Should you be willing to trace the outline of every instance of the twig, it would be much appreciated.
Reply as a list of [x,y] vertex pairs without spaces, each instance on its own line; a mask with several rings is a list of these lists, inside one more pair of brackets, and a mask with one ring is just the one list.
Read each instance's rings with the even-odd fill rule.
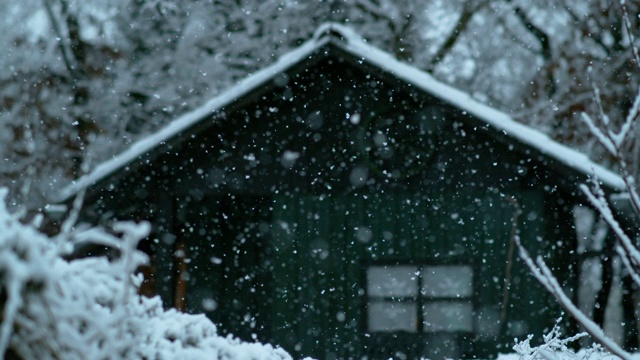
[[[31,191],[31,185],[33,181],[33,177],[35,176],[35,167],[33,161],[33,156],[35,152],[36,148],[35,142],[33,136],[33,132],[31,128],[31,124],[27,121],[24,126],[24,135],[26,143],[26,150],[28,155],[32,158],[27,167],[25,180],[20,190],[20,194],[22,197],[23,207],[28,202],[28,198]],[[26,211],[24,211],[23,216],[26,216]]]
[[[78,220],[83,205],[86,192],[86,187],[82,187],[77,193],[72,204],[72,207],[67,217],[61,225],[60,233],[55,238],[57,241],[58,249],[62,250],[67,243],[68,245],[71,232]],[[81,165],[81,173],[84,175],[89,172],[91,160],[91,156],[87,155]]]
[[71,63],[64,42],[65,37],[63,36],[61,28],[56,18],[50,3],[50,0],[43,0],[48,16],[57,39],[58,46],[60,50],[63,61],[67,70],[73,79],[77,79],[78,77],[74,67]]

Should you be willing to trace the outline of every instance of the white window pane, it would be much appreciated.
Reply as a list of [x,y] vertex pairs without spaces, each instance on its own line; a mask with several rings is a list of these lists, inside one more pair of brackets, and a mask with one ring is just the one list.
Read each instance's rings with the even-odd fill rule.
[[422,274],[423,278],[422,289],[421,291],[423,295],[433,297],[470,297],[473,293],[473,271],[470,265],[447,265],[445,266],[431,266],[423,268]]
[[472,332],[473,328],[472,311],[472,304],[464,302],[431,302],[423,305],[423,310],[424,332],[452,332],[457,331]]
[[414,266],[374,266],[367,269],[367,290],[369,296],[382,297],[406,297],[417,296],[418,288],[418,269]]
[[417,305],[413,302],[402,302],[382,301],[380,302],[372,302],[368,304],[368,329],[372,332],[391,332],[398,331],[417,332]]

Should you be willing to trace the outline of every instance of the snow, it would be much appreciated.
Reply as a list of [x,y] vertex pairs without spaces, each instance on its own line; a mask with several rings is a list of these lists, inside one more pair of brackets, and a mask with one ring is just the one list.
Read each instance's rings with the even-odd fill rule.
[[91,172],[75,181],[60,192],[57,201],[66,201],[81,189],[91,186],[126,166],[155,148],[166,145],[169,140],[198,123],[204,121],[211,121],[210,116],[244,95],[271,81],[276,81],[277,76],[304,59],[311,56],[329,43],[349,53],[367,63],[373,65],[426,92],[447,102],[476,117],[495,129],[536,149],[542,153],[588,176],[595,175],[605,186],[618,190],[624,189],[625,185],[622,179],[615,173],[592,161],[584,154],[554,141],[545,134],[515,121],[509,115],[474,100],[470,95],[437,80],[430,75],[414,67],[399,61],[389,54],[368,44],[350,28],[337,24],[329,23],[320,26],[311,39],[296,49],[286,54],[273,64],[249,76],[227,91],[213,98],[202,106],[178,118],[157,132],[137,141],[130,148],[99,165]]
[[[148,298],[136,295],[142,278],[133,275],[136,268],[147,260],[144,254],[136,250],[137,242],[148,234],[149,224],[119,223],[111,230],[120,236],[98,229],[91,229],[69,234],[62,233],[52,238],[45,236],[30,225],[23,225],[18,216],[9,212],[5,205],[6,190],[0,189],[0,288],[4,299],[0,303],[2,322],[0,329],[0,354],[6,354],[9,349],[19,358],[26,359],[195,359],[282,360],[291,358],[283,349],[257,343],[244,343],[230,337],[219,337],[215,325],[204,315],[191,315],[163,309],[160,297]],[[119,250],[120,256],[111,261],[104,257],[94,257],[72,260],[63,259],[61,242],[95,241],[108,244]]]

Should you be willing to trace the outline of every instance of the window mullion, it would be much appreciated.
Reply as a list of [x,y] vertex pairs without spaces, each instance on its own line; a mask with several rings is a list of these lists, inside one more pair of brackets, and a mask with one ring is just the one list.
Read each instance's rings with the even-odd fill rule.
[[417,292],[417,298],[416,302],[417,310],[416,317],[418,322],[417,325],[417,333],[419,334],[423,332],[424,322],[424,318],[423,320],[424,315],[422,310],[423,306],[422,285],[422,270],[423,272],[422,266],[418,267],[417,275],[418,279],[417,284],[418,287]]

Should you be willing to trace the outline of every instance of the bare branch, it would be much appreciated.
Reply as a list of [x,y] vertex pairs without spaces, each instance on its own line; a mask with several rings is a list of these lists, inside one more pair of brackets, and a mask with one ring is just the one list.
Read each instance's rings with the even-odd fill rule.
[[[566,4],[566,0],[561,0],[562,5],[565,11],[571,18],[575,24],[582,24],[582,32],[586,32],[589,34],[588,39],[593,41],[603,50],[608,58],[611,54],[611,49],[605,44],[601,33],[597,32],[593,32],[589,30],[587,23],[585,23],[585,16],[580,16],[573,11],[570,5]],[[587,19],[591,19],[591,17],[587,17]]]
[[428,67],[432,71],[435,66],[443,60],[452,49],[460,37],[465,31],[476,12],[489,3],[487,2],[482,2],[474,6],[473,2],[466,2],[455,26],[438,51],[432,58]]
[[63,36],[61,27],[54,13],[51,5],[50,0],[43,0],[44,5],[48,16],[55,34],[58,39],[57,43],[60,50],[61,56],[67,70],[72,78],[78,78],[77,73],[69,58],[65,44],[66,37]]
[[[512,11],[523,26],[536,40],[540,46],[540,55],[542,56],[544,63],[550,63],[553,59],[553,54],[551,44],[551,40],[548,34],[540,27],[533,22],[520,6],[515,6]],[[550,69],[546,69],[545,74],[545,91],[549,97],[553,96],[557,90],[556,82],[554,76],[554,72]],[[510,3],[510,0],[506,1]]]
[[531,21],[520,7],[515,7],[513,10],[516,16],[527,30],[534,36],[539,43],[542,57],[546,61],[550,61],[552,57],[551,41],[547,33]]
[[373,17],[376,20],[384,22],[393,36],[393,42],[392,46],[395,56],[401,60],[410,60],[412,57],[411,44],[408,40],[407,33],[413,25],[413,15],[409,10],[401,14],[399,8],[390,9],[379,4],[366,0],[359,0],[354,3],[357,8]]
[[[60,233],[54,238],[56,240],[59,251],[64,252],[70,251],[73,249],[65,249],[64,246],[69,244],[68,240],[72,231],[78,220],[82,209],[86,192],[86,187],[81,189],[76,195],[72,204],[72,206],[66,218],[61,225]],[[81,171],[83,175],[87,174],[89,171],[92,158],[90,156],[86,156],[81,166]]]
[[384,12],[376,5],[367,0],[359,0],[354,4],[361,10],[369,14],[378,20],[385,20],[389,24],[391,29],[393,30],[393,26],[389,17],[387,13]]

